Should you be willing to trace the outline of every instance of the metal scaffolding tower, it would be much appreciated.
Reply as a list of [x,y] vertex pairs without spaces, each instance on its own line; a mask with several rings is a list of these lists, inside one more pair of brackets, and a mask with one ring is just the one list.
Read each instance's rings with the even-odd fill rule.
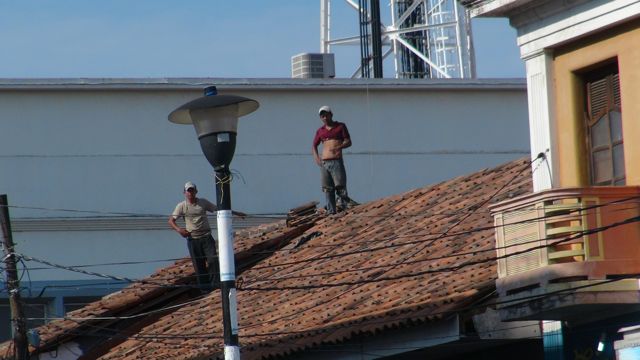
[[476,78],[470,21],[467,11],[454,0],[389,0],[389,7],[391,11],[391,25],[386,26],[380,22],[379,9],[379,0],[342,0],[358,13],[360,35],[335,39],[330,38],[331,0],[321,0],[321,53],[329,53],[331,46],[337,45],[360,44],[361,52],[361,63],[357,70],[353,73],[352,77],[370,77],[372,73],[377,77],[382,77],[381,60],[389,59],[392,54],[396,78]]

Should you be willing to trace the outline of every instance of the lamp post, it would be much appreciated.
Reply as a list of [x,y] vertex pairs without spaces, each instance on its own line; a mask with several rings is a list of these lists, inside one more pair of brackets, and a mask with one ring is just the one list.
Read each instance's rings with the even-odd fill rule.
[[245,97],[230,95],[218,95],[216,87],[212,85],[204,90],[205,96],[184,104],[169,114],[169,121],[180,124],[193,124],[195,128],[203,153],[215,171],[216,189],[218,241],[222,303],[223,307],[224,347],[225,360],[239,359],[237,304],[235,278],[235,265],[233,243],[231,200],[230,186],[231,174],[229,167],[235,152],[238,118],[256,110],[260,106],[257,101]]

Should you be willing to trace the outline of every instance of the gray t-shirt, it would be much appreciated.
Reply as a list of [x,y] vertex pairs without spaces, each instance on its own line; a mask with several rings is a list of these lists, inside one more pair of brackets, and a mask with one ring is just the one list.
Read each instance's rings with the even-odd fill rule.
[[206,212],[214,212],[218,210],[215,205],[209,201],[203,198],[196,198],[195,204],[190,204],[187,200],[178,203],[172,214],[175,220],[181,217],[185,219],[186,230],[190,232],[192,238],[198,238],[208,236],[211,231]]

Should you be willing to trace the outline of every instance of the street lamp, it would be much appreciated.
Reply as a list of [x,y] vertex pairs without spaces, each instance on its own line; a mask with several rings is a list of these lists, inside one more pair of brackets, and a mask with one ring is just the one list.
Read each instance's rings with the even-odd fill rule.
[[256,110],[260,106],[257,101],[245,97],[230,95],[218,95],[216,87],[212,86],[204,89],[205,96],[182,105],[169,114],[169,121],[180,124],[193,124],[197,134],[203,153],[215,171],[216,185],[217,219],[221,290],[223,313],[224,339],[225,346],[224,351],[226,360],[240,359],[238,335],[237,301],[235,279],[235,266],[233,246],[232,218],[230,188],[231,174],[229,167],[235,151],[238,118]]

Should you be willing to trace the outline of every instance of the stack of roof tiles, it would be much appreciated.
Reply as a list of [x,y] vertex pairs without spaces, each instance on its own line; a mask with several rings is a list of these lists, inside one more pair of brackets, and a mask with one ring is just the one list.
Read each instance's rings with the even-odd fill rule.
[[[502,166],[361,205],[341,214],[329,216],[304,212],[303,220],[276,223],[240,232],[235,237],[238,271],[238,305],[242,359],[258,359],[289,354],[392,328],[427,322],[460,311],[483,300],[493,289],[497,275],[495,261],[493,220],[487,208],[490,204],[532,191],[529,160],[518,160]],[[147,279],[67,315],[71,319],[55,321],[39,329],[42,345],[33,351],[46,351],[80,336],[93,336],[99,338],[90,356],[106,359],[193,359],[222,357],[223,346],[220,292],[215,291],[205,296],[195,296],[185,285],[192,282],[193,271],[190,262],[185,259],[158,271]],[[11,353],[6,343],[0,354]]]

